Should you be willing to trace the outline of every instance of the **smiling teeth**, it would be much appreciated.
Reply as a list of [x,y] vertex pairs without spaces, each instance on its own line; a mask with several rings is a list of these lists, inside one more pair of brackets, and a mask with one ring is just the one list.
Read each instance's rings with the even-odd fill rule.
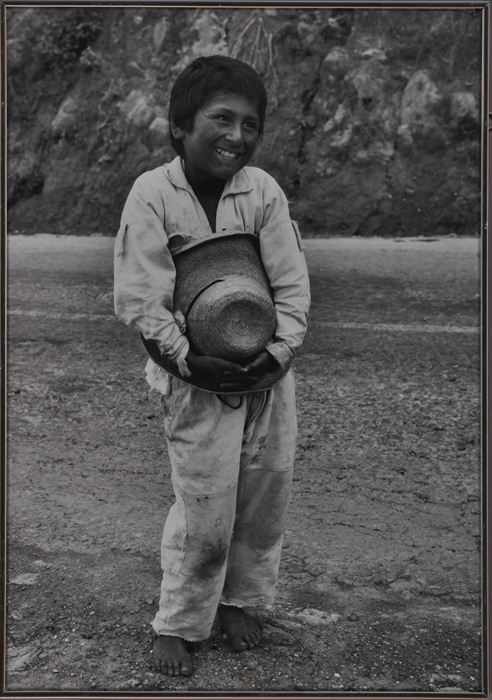
[[226,158],[233,159],[234,159],[238,158],[238,154],[233,153],[219,148],[216,148],[217,152],[222,156]]

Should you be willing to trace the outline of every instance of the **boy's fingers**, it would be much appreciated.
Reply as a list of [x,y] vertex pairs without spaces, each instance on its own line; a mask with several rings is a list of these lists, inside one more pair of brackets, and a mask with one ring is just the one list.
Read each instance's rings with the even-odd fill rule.
[[273,358],[266,352],[264,351],[259,355],[245,367],[246,371],[251,374],[258,373],[263,373],[267,371],[272,368]]
[[242,366],[238,364],[224,361],[223,368],[223,373],[226,374],[241,374],[245,373],[245,368]]
[[258,368],[261,364],[261,359],[256,358],[258,359],[256,359],[245,366],[244,369],[247,373],[253,371]]

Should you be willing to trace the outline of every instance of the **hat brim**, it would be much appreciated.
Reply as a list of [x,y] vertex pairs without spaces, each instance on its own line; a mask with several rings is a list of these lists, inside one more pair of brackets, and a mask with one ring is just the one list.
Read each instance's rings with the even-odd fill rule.
[[166,357],[162,355],[155,340],[145,338],[141,335],[142,341],[149,355],[153,361],[169,373],[183,381],[204,391],[215,394],[224,395],[242,395],[270,389],[274,384],[282,378],[286,371],[279,365],[277,369],[264,375],[258,382],[243,389],[226,390],[222,389],[216,384],[206,382],[192,375],[189,377],[183,377],[179,372],[176,364]]

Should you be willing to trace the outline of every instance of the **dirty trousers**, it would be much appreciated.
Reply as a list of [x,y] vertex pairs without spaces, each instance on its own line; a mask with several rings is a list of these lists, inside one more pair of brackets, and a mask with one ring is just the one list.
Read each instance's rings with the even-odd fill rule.
[[159,609],[151,624],[156,634],[176,636],[192,641],[200,641],[209,637],[219,603],[264,610],[272,606],[278,573],[282,541],[291,486],[297,427],[296,422],[294,377],[290,370],[270,391],[238,396],[223,397],[231,406],[227,405],[217,396],[200,390],[174,377],[170,378],[169,391],[163,398],[165,428],[175,499],[164,525],[161,550],[162,580]]

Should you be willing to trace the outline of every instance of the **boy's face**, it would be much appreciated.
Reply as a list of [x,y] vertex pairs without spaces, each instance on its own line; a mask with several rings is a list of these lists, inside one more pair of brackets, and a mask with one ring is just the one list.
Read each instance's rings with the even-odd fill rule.
[[192,130],[188,132],[172,124],[174,138],[182,139],[186,172],[193,182],[205,182],[210,179],[227,180],[250,160],[260,137],[260,120],[256,105],[243,96],[227,93],[214,95],[196,114]]

